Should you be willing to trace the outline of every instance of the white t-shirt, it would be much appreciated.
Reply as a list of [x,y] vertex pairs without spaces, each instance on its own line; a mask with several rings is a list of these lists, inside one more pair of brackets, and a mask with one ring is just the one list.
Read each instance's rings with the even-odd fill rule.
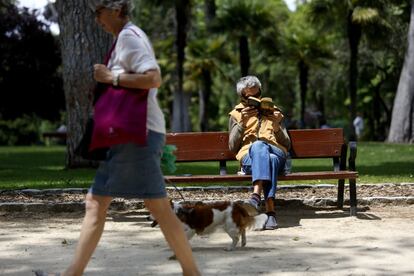
[[355,130],[357,136],[360,136],[362,133],[364,127],[364,123],[362,118],[361,116],[357,116],[354,120],[353,123]]
[[[139,73],[143,73],[149,70],[160,70],[159,66],[158,66],[152,46],[146,34],[139,28],[130,22],[128,22],[118,36],[118,39],[108,64],[108,68],[114,73],[118,74],[132,72]],[[157,101],[157,88],[150,88],[148,96],[147,123],[147,129],[161,133],[166,133],[165,122],[164,116]]]

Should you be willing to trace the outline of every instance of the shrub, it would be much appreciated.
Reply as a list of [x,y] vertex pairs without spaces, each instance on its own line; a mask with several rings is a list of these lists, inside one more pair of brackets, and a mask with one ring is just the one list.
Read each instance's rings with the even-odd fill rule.
[[0,120],[0,145],[5,145],[9,146],[18,145],[30,145],[37,144],[41,143],[41,134],[46,131],[53,130],[55,124],[49,121],[41,119],[35,115],[25,115],[21,117],[14,120]]

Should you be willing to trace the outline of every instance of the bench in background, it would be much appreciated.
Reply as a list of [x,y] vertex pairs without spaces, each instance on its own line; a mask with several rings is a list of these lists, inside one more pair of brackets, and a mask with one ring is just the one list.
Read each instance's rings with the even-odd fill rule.
[[54,131],[56,132],[44,132],[42,135],[42,136],[44,139],[46,145],[49,145],[50,143],[50,139],[58,139],[63,142],[66,143],[67,133],[65,132],[58,132]]
[[[294,172],[287,175],[282,175],[278,177],[278,181],[309,180],[314,180],[333,179],[338,181],[337,207],[342,209],[344,201],[344,184],[346,179],[349,179],[350,201],[350,215],[355,217],[357,210],[357,202],[356,181],[358,174],[355,170],[356,148],[356,142],[349,142],[350,151],[348,163],[349,171],[347,168],[347,154],[348,144],[344,141],[343,129],[337,128],[323,129],[290,130],[289,134],[291,138],[292,144],[291,154],[293,159],[326,158],[331,158],[333,162],[332,171]],[[232,182],[251,181],[251,175],[246,175],[228,174],[226,165],[226,161],[231,161],[236,160],[234,154],[228,150],[228,132],[191,132],[189,133],[168,133],[166,142],[177,147],[175,154],[177,158],[176,162],[192,162],[219,161],[219,172],[215,175],[164,176],[166,179],[174,183],[197,183]]]

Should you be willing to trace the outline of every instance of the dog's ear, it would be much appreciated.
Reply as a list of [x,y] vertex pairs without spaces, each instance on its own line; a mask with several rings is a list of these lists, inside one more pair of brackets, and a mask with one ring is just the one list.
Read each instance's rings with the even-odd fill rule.
[[182,222],[186,222],[188,218],[188,209],[180,207],[176,209],[175,210],[176,215]]
[[181,207],[177,209],[177,214],[187,215],[190,214],[191,210],[192,209],[186,208]]
[[191,217],[195,215],[196,213],[196,212],[195,208],[192,208],[188,210],[188,216]]

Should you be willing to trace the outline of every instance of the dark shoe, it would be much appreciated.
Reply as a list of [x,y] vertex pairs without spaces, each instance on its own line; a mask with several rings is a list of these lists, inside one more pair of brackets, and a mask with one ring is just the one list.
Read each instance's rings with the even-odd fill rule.
[[36,275],[34,276],[59,276],[62,274],[58,273],[48,273],[42,270],[35,270],[31,271]]

